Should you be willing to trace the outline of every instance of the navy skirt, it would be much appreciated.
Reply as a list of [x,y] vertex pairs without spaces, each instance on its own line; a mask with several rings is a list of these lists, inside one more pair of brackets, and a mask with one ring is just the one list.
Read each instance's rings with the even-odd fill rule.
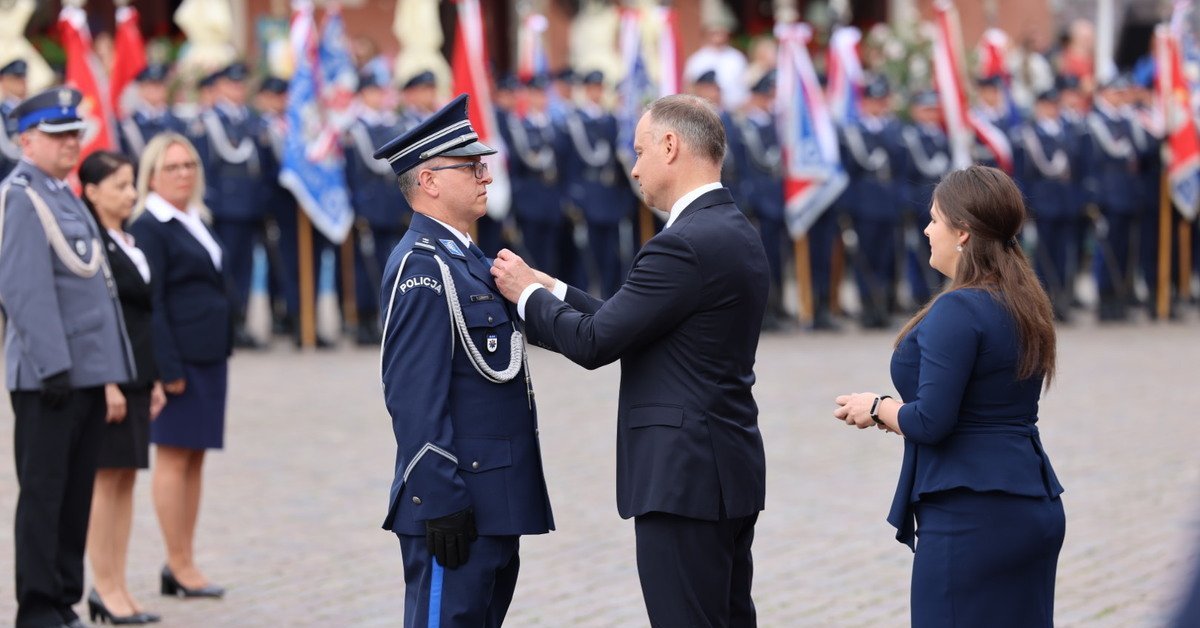
[[151,442],[157,445],[164,445],[192,449],[222,449],[223,443],[227,389],[228,361],[209,364],[198,364],[184,363],[184,375],[186,379],[186,389],[182,395],[169,395],[166,405],[156,420],[151,423]]
[[1061,499],[1027,497],[995,492],[979,493],[964,488],[924,495],[916,505],[917,541],[912,578],[911,609],[912,627],[1033,628],[1053,626],[1054,598],[1057,562],[1065,532],[1065,517]]

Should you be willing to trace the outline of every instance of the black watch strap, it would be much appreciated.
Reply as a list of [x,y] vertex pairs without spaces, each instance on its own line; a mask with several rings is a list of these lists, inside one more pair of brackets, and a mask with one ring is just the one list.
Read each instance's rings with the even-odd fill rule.
[[891,395],[881,395],[876,397],[871,406],[869,413],[870,418],[877,424],[883,425],[883,423],[879,417],[878,414],[881,404],[884,399],[891,399]]

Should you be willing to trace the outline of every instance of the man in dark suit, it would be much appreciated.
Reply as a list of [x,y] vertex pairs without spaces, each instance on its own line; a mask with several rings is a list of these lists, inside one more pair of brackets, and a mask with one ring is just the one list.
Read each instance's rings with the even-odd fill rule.
[[467,96],[460,95],[439,111],[373,153],[375,159],[384,159],[397,175],[408,205],[392,207],[393,212],[414,211],[408,230],[386,261],[381,296],[384,312],[381,372],[385,404],[390,414],[397,447],[394,473],[384,527],[398,535],[406,579],[404,626],[500,627],[513,595],[520,566],[520,535],[546,533],[554,527],[541,461],[536,409],[514,308],[503,299],[490,277],[490,261],[469,237],[470,226],[486,212],[487,186],[492,180],[481,157],[496,151],[480,142],[467,117]]
[[533,342],[562,354],[588,369],[622,360],[617,453],[617,501],[622,518],[635,517],[639,574],[650,620],[653,626],[755,626],[755,611],[751,597],[753,528],[765,499],[765,459],[752,390],[753,366],[768,294],[768,264],[760,237],[719,182],[725,147],[725,130],[713,107],[696,96],[676,95],[657,100],[637,125],[634,148],[638,158],[632,172],[650,206],[671,210],[665,229],[643,246],[623,287],[605,302],[533,270],[510,251],[502,251],[491,269],[499,290],[517,305]]

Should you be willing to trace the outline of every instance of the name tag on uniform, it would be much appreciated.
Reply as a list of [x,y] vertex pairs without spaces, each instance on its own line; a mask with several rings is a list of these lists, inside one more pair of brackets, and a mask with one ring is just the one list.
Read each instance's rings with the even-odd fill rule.
[[477,295],[470,295],[470,301],[473,303],[479,302],[490,301],[494,300],[494,296],[491,294],[479,294]]
[[486,341],[486,348],[489,353],[494,353],[498,348],[498,338],[496,334],[488,334]]

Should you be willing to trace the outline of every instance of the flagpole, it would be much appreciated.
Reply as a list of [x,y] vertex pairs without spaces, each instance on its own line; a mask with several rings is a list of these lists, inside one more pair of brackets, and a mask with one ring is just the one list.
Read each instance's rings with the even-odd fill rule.
[[297,237],[299,296],[300,302],[299,323],[300,341],[301,347],[312,348],[316,343],[315,289],[314,282],[312,226],[306,212],[298,209],[297,214]]
[[344,323],[352,329],[359,324],[359,313],[357,309],[357,299],[354,269],[354,227],[340,245],[341,262],[342,306]]
[[1173,98],[1173,56],[1165,25],[1161,24],[1156,26],[1153,40],[1156,64],[1159,69],[1157,84],[1160,105],[1163,109],[1164,139],[1160,152],[1162,164],[1160,176],[1159,215],[1159,239],[1157,269],[1156,319],[1163,320],[1168,319],[1170,308],[1170,278],[1171,238],[1170,233],[1172,221],[1169,176],[1173,156],[1170,147],[1170,135],[1175,128]]
[[1192,231],[1192,223],[1180,215],[1179,222],[1179,231],[1178,235],[1179,247],[1179,278],[1178,293],[1181,298],[1189,297],[1191,291]]
[[799,308],[798,316],[802,325],[811,325],[815,317],[815,307],[812,286],[813,285],[809,240],[806,234],[794,240],[794,252]]

